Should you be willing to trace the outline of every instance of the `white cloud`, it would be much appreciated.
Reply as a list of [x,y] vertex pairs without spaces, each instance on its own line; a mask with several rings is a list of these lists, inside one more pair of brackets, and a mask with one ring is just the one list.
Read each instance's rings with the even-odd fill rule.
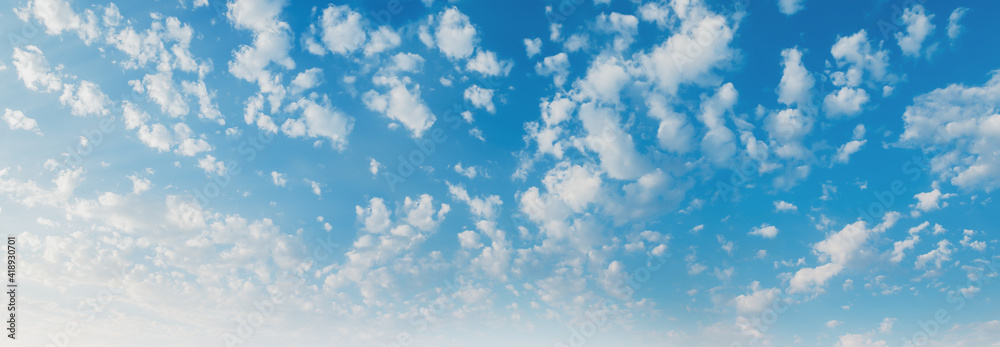
[[964,16],[968,11],[968,8],[962,7],[957,8],[950,14],[947,29],[947,34],[949,39],[954,40],[960,35],[962,31],[962,27],[960,22]]
[[209,91],[203,80],[198,80],[197,82],[183,81],[182,84],[182,88],[185,94],[193,96],[197,98],[199,103],[199,111],[198,116],[201,118],[215,121],[220,125],[225,125],[225,121],[217,107],[212,100],[215,96],[215,91]]
[[477,249],[483,246],[478,235],[475,231],[467,230],[462,232],[457,235],[460,243],[461,247],[467,249]]
[[534,70],[540,75],[544,76],[553,75],[553,82],[556,87],[561,87],[566,81],[569,71],[570,65],[567,53],[558,53],[558,54],[544,58],[542,62],[537,63]]
[[297,74],[290,84],[290,91],[294,94],[298,94],[302,92],[316,87],[323,83],[323,70],[319,68],[311,68]]
[[813,118],[805,114],[799,109],[787,109],[769,115],[765,120],[765,128],[772,141],[771,146],[778,157],[785,158],[796,158],[801,159],[807,157],[810,152],[804,146],[802,142],[805,136],[811,132],[814,122]]
[[31,90],[49,92],[58,91],[62,86],[61,78],[55,73],[51,72],[48,62],[43,53],[38,47],[29,45],[22,50],[20,47],[15,47],[12,56],[14,65],[18,74],[18,78],[22,80],[27,88]]
[[921,56],[921,51],[923,43],[928,36],[934,32],[935,25],[931,23],[935,15],[927,15],[923,6],[918,4],[906,9],[900,19],[906,24],[905,32],[898,32],[893,36],[897,39],[898,44],[905,55],[917,57]]
[[888,345],[885,341],[881,340],[872,340],[872,338],[861,335],[855,334],[845,334],[847,335],[842,335],[834,346],[837,347],[887,347]]
[[941,269],[943,263],[951,260],[951,255],[954,249],[951,247],[951,243],[947,240],[940,240],[937,244],[937,248],[925,254],[919,255],[915,263],[915,269],[923,269],[929,263],[934,263],[936,268],[937,269]]
[[663,29],[667,27],[671,20],[670,15],[670,9],[662,4],[654,2],[648,2],[639,7],[638,11],[640,19],[647,22],[655,22],[659,28]]
[[761,236],[761,237],[771,239],[776,237],[778,233],[778,229],[771,225],[765,223],[757,227],[754,227],[749,233],[750,235]]
[[378,173],[383,166],[383,165],[373,158],[371,158],[370,161],[369,166],[369,170],[373,176],[379,175],[378,174]]
[[197,201],[189,201],[177,196],[170,195],[166,197],[167,212],[166,219],[173,225],[185,229],[197,229],[206,227],[206,213]]
[[224,162],[217,160],[213,155],[207,155],[198,161],[198,167],[205,171],[208,174],[214,174],[220,176],[226,175],[227,169]]
[[486,221],[491,221],[499,217],[501,207],[503,203],[499,196],[495,195],[471,197],[468,192],[463,186],[447,183],[450,196],[454,199],[468,204],[472,215]]
[[160,106],[161,112],[175,118],[185,115],[189,112],[188,105],[181,94],[177,89],[173,80],[172,75],[168,70],[154,75],[146,74],[142,80],[144,89],[149,97]]
[[736,308],[741,314],[755,315],[759,314],[772,307],[776,301],[780,299],[781,290],[777,288],[761,288],[759,282],[754,281],[749,288],[750,292],[747,294],[742,294],[733,299]]
[[464,91],[463,97],[475,107],[484,109],[490,113],[495,113],[495,107],[492,99],[494,94],[494,90],[483,88],[477,85],[472,85]]
[[942,194],[939,189],[935,188],[934,190],[928,192],[918,193],[913,197],[918,201],[914,208],[924,212],[940,209],[949,205],[944,200],[956,196],[955,194]]
[[453,166],[454,171],[470,179],[474,179],[477,175],[481,174],[482,169],[475,166],[463,166],[460,162]]
[[[281,21],[280,16],[286,1],[282,0],[235,0],[228,3],[227,17],[237,29],[251,30],[254,35],[253,43],[249,45],[240,45],[233,53],[233,58],[229,63],[229,72],[236,77],[257,84],[262,94],[266,94],[274,112],[279,107],[285,93],[284,87],[279,83],[280,79],[267,69],[273,63],[284,69],[293,69],[296,63],[289,55],[292,45],[292,33],[288,23]],[[267,121],[257,124],[263,128]],[[247,109],[252,106],[248,102]]]
[[96,14],[92,10],[88,9],[81,14],[74,11],[68,1],[58,0],[31,0],[22,8],[16,8],[15,12],[20,19],[27,21],[33,17],[44,26],[47,34],[52,35],[58,35],[65,31],[76,31],[80,39],[89,45],[101,34]]
[[835,161],[839,163],[848,163],[851,155],[859,151],[863,145],[868,141],[866,140],[852,140],[838,148],[837,152],[834,158]]
[[365,56],[371,56],[397,47],[403,42],[399,34],[391,28],[387,26],[380,26],[376,31],[372,32],[368,43],[364,48],[364,52]]
[[790,16],[803,9],[805,0],[777,0],[779,11],[784,14]]
[[338,150],[346,149],[347,137],[352,131],[354,124],[354,118],[345,114],[331,105],[329,100],[325,98],[319,103],[314,100],[303,97],[287,106],[288,111],[301,111],[302,116],[297,119],[288,118],[281,126],[282,132],[291,137],[307,136],[311,138],[325,138],[329,140],[332,147]]
[[77,86],[69,84],[65,84],[63,88],[63,93],[59,99],[62,104],[71,107],[71,114],[76,116],[97,115],[107,115],[111,112],[106,108],[112,105],[110,100],[95,83],[88,81],[83,81]]
[[829,93],[824,99],[824,108],[829,118],[835,118],[839,116],[846,116],[850,117],[856,115],[861,112],[863,105],[869,101],[868,93],[864,89],[844,87],[837,91]]
[[8,108],[5,108],[2,118],[12,130],[17,129],[32,131],[36,133],[41,134],[36,120],[28,117],[18,110],[12,110]]
[[150,125],[143,124],[139,127],[137,134],[141,142],[151,148],[153,148],[160,152],[169,151],[173,143],[172,134],[168,128],[161,124],[157,123],[150,126]]
[[542,42],[538,37],[531,39],[526,38],[523,40],[528,58],[531,58],[541,52]]
[[899,213],[891,212],[884,215],[883,222],[871,228],[862,220],[846,225],[842,230],[828,234],[824,240],[813,245],[813,251],[824,264],[813,268],[803,268],[797,271],[789,281],[789,293],[816,292],[822,292],[828,280],[837,275],[854,260],[870,253],[866,246],[874,236],[893,226],[900,217]]
[[891,261],[895,263],[900,263],[905,256],[906,251],[914,248],[915,244],[920,241],[920,236],[917,234],[928,227],[930,223],[925,221],[925,222],[915,227],[910,228],[908,232],[909,236],[905,239],[901,241],[894,242],[893,247]]
[[635,16],[613,12],[609,15],[603,13],[598,15],[596,25],[598,29],[610,33],[614,33],[615,37],[612,42],[612,46],[615,50],[620,51],[627,49],[630,44],[634,41],[634,37],[638,31],[638,20]]
[[510,71],[512,67],[512,62],[504,60],[503,61],[499,60],[494,52],[485,50],[479,50],[473,58],[468,61],[466,68],[470,71],[474,71],[487,76],[506,76]]
[[400,79],[396,77],[376,76],[373,80],[374,85],[391,88],[387,93],[381,94],[372,89],[363,95],[364,103],[369,110],[380,112],[391,119],[401,123],[412,132],[413,138],[418,138],[434,124],[436,118],[429,108],[420,97],[420,88],[419,84],[413,84],[412,90],[406,87],[411,81],[407,78]]
[[661,147],[675,153],[687,153],[693,146],[694,132],[694,128],[688,120],[686,115],[674,111],[667,101],[666,98],[660,95],[652,95],[646,98],[647,107],[649,108],[648,115],[660,121],[657,131],[657,138]]
[[986,247],[986,243],[983,241],[972,241],[971,237],[976,234],[976,231],[967,229],[963,233],[964,235],[962,240],[960,240],[960,244],[965,247],[971,248],[980,252],[984,251]]
[[[1000,74],[994,73],[986,84],[981,86],[970,86],[955,84],[916,97],[913,104],[906,109],[903,116],[905,130],[899,139],[902,144],[919,146],[932,157],[930,171],[941,175],[941,180],[949,180],[952,184],[965,189],[976,187],[992,190],[997,186],[995,180],[1000,177],[1000,115],[995,114],[1000,102]],[[936,148],[952,148],[943,152]]]
[[468,16],[464,14],[454,7],[450,7],[440,13],[437,17],[438,24],[434,31],[434,39],[439,50],[451,59],[467,58],[472,55],[478,41],[476,29],[471,24]]
[[310,185],[311,191],[314,194],[318,196],[322,196],[322,184],[318,182],[307,179],[304,179],[304,182],[308,183]]
[[285,177],[285,174],[276,172],[277,171],[272,171],[271,173],[272,183],[277,186],[284,187],[286,186],[287,180]]
[[891,318],[888,317],[884,318],[879,327],[878,331],[883,334],[891,334],[894,324],[897,320],[896,318]]
[[782,201],[777,201],[773,202],[775,209],[776,212],[783,212],[796,211],[799,209],[793,204],[788,202]]
[[321,29],[321,39],[326,48],[332,52],[338,54],[346,54],[358,49],[364,44],[367,36],[364,27],[364,17],[359,13],[354,11],[347,5],[343,5],[337,6],[331,5],[322,11],[319,21]]
[[829,328],[835,328],[843,324],[843,322],[835,320],[831,320],[826,323],[825,326]]
[[862,30],[850,36],[838,38],[837,42],[831,47],[831,54],[835,59],[838,67],[847,67],[846,72],[838,71],[831,74],[835,86],[857,87],[861,83],[865,72],[874,82],[882,82],[889,80],[888,65],[888,52],[880,48],[875,50],[868,38],[866,30]]
[[[398,53],[392,57],[393,64],[389,70],[407,72],[414,72],[420,70],[424,62],[424,58],[418,55],[411,53]],[[446,80],[442,76],[442,81]]]
[[[681,21],[677,31],[663,43],[654,47],[651,52],[641,55],[638,59],[641,72],[661,90],[669,94],[675,94],[679,85],[701,81],[712,75],[712,70],[725,65],[735,56],[729,46],[734,36],[734,30],[723,16],[709,12],[702,1],[672,2],[676,14]],[[712,33],[708,40],[700,33]]]
[[573,84],[580,92],[582,96],[586,96],[598,101],[615,104],[619,103],[622,89],[626,87],[631,79],[630,75],[623,66],[624,62],[617,58],[597,58],[589,67],[585,78]]
[[705,124],[707,130],[701,142],[702,151],[715,165],[726,165],[736,152],[736,146],[733,132],[726,125],[724,114],[735,105],[738,95],[736,90],[730,82],[717,89],[715,95],[710,98],[704,98],[698,118]]
[[636,179],[650,171],[650,163],[636,149],[632,136],[621,128],[619,118],[613,109],[598,106],[594,103],[587,103],[580,106],[578,113],[580,119],[587,134],[584,140],[588,148],[596,152],[600,159],[600,165],[607,173],[609,177],[616,179]]
[[802,63],[802,52],[796,48],[784,49],[781,54],[784,59],[782,63],[783,69],[783,74],[778,87],[778,101],[789,106],[796,104],[800,106],[810,105],[811,91],[816,81]]

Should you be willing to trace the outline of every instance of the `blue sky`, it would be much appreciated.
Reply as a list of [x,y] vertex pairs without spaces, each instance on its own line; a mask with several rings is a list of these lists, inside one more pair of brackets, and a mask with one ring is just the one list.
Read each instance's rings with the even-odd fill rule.
[[3,0],[0,15],[0,109],[0,219],[5,233],[17,236],[20,280],[18,344],[63,346],[147,345],[270,346],[275,344],[357,346],[989,346],[1000,340],[996,298],[998,266],[994,195],[1000,181],[1000,85],[994,24],[1000,5],[990,1],[634,0],[469,1],[425,0],[298,2],[275,0],[108,2]]

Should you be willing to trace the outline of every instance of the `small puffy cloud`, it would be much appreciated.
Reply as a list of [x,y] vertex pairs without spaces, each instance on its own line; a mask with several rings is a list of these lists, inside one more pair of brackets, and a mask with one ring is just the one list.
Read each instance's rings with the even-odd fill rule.
[[95,83],[88,81],[83,81],[77,86],[69,84],[64,85],[63,92],[59,99],[63,105],[70,106],[72,114],[76,116],[99,115],[107,115],[111,112],[106,108],[112,105],[110,100]]
[[897,39],[898,44],[905,55],[917,57],[921,56],[921,51],[923,43],[928,36],[934,31],[935,25],[931,22],[935,15],[927,15],[923,6],[918,4],[905,10],[901,19],[906,26],[905,32],[898,32],[893,36]]
[[876,49],[869,40],[865,29],[846,37],[840,37],[836,43],[831,47],[831,53],[835,60],[838,67],[846,68],[846,71],[837,71],[831,74],[835,86],[858,87],[861,83],[866,73],[873,81],[880,82],[888,80],[890,76],[888,72],[888,52],[884,50],[880,46]]
[[776,237],[778,233],[778,229],[771,225],[765,223],[757,227],[754,227],[748,234],[758,236],[765,238],[771,239]]
[[[710,12],[702,1],[692,1],[690,2],[674,2],[675,12],[683,14],[679,30],[673,31],[673,35],[647,53],[637,57],[641,71],[659,90],[673,95],[681,85],[702,81],[713,76],[713,70],[729,63],[735,55],[730,44],[733,39],[735,30],[724,16]],[[714,33],[714,39],[707,42],[703,39],[702,33]]]
[[776,212],[793,212],[797,211],[797,206],[791,203],[784,201],[774,201],[773,203]]
[[220,176],[226,175],[227,169],[224,162],[217,160],[213,155],[207,155],[198,161],[198,167],[204,170],[208,174],[214,174]]
[[283,187],[287,184],[287,179],[285,178],[285,174],[276,172],[277,171],[272,171],[271,173],[272,183],[277,186]]
[[983,241],[972,241],[971,237],[976,234],[977,231],[965,229],[963,235],[964,233],[963,239],[959,241],[961,245],[981,252],[985,250],[987,244]]
[[197,82],[183,81],[181,85],[185,94],[193,96],[198,100],[199,106],[199,111],[198,116],[201,118],[215,121],[220,125],[225,125],[225,121],[217,107],[212,100],[216,92],[208,90],[206,85],[203,80],[198,80]]
[[332,147],[338,150],[346,149],[347,137],[353,129],[354,123],[354,118],[331,106],[329,100],[325,98],[320,102],[307,98],[302,98],[288,105],[287,111],[301,111],[301,117],[296,119],[288,118],[281,126],[282,132],[291,137],[306,136],[312,138],[324,138],[329,140]]
[[[963,84],[953,84],[916,97],[913,104],[906,109],[903,116],[905,130],[900,138],[900,142],[905,145],[918,146],[932,157],[931,172],[939,174],[941,180],[949,180],[954,185],[965,189],[982,188],[988,191],[997,187],[996,181],[1000,176],[1000,117],[995,111],[1000,104],[1000,74],[994,73],[985,85],[977,86],[967,86]],[[942,151],[938,148],[952,148],[947,151]]]
[[537,38],[529,39],[526,38],[523,40],[528,58],[531,58],[541,52],[542,42],[539,38],[535,37]]
[[453,168],[456,172],[470,179],[473,179],[482,172],[481,168],[474,166],[464,166],[460,163],[457,163]]
[[634,41],[634,37],[638,31],[638,18],[635,16],[613,12],[610,15],[602,13],[597,18],[596,26],[598,30],[615,34],[615,36],[612,42],[612,47],[616,50],[621,51],[627,48]]
[[187,103],[174,82],[171,71],[165,71],[155,74],[148,74],[143,77],[142,82],[142,88],[150,99],[160,106],[161,112],[175,118],[183,116],[189,112],[189,108]]
[[864,89],[856,88],[843,87],[839,90],[828,94],[824,99],[824,108],[828,117],[833,118],[840,116],[853,116],[858,114],[862,110],[862,106],[870,100],[868,94]]
[[826,323],[825,326],[829,328],[835,328],[843,324],[843,322],[835,320],[831,320]]
[[755,280],[751,285],[747,294],[742,294],[733,299],[733,303],[738,311],[743,314],[757,315],[763,312],[774,305],[776,300],[780,300],[781,289],[775,288],[761,288],[760,283]]
[[302,92],[318,86],[323,83],[323,70],[319,68],[311,68],[298,74],[292,81],[290,85],[290,91],[294,94],[298,94]]
[[150,180],[146,178],[135,175],[131,175],[127,177],[129,178],[133,185],[133,194],[139,195],[146,191],[150,190],[152,184]]
[[29,45],[23,48],[15,47],[12,57],[14,66],[17,70],[18,78],[22,80],[27,88],[31,90],[48,92],[57,91],[62,88],[62,82],[60,77],[50,69],[49,64],[43,53],[38,47]]
[[17,129],[31,131],[40,134],[40,131],[36,120],[25,116],[22,111],[5,108],[2,118],[7,123],[10,128],[15,130]]
[[485,110],[490,113],[495,113],[495,107],[493,100],[494,90],[483,88],[477,85],[472,85],[464,91],[463,97],[474,106]]
[[794,14],[803,9],[805,0],[777,0],[778,6],[781,13],[789,16]]
[[369,168],[369,172],[374,176],[378,175],[379,172],[382,167],[383,169],[383,165],[373,158],[370,159]]
[[802,63],[802,52],[796,48],[784,49],[781,54],[784,59],[782,63],[783,69],[783,74],[777,91],[779,96],[778,101],[786,105],[798,104],[800,106],[808,105],[811,97],[811,91],[816,81]]
[[914,198],[918,201],[914,208],[917,210],[924,212],[940,209],[949,205],[943,201],[957,195],[950,193],[943,195],[939,189],[936,188],[931,191],[916,194]]
[[461,247],[465,249],[477,249],[483,246],[480,241],[479,234],[474,231],[467,230],[462,232],[457,235],[460,243]]
[[915,263],[915,269],[924,269],[928,263],[933,263],[937,269],[941,268],[943,263],[951,260],[951,255],[953,252],[952,244],[947,240],[940,240],[937,244],[937,248],[925,254],[919,255]]
[[506,76],[510,71],[512,67],[512,62],[499,60],[493,51],[479,50],[473,58],[468,61],[466,68],[470,71],[474,71],[487,76]]
[[867,140],[852,140],[838,148],[837,152],[834,158],[835,161],[839,163],[848,163],[851,155],[859,151],[864,144],[865,144]]
[[965,15],[968,11],[968,8],[962,7],[957,8],[950,14],[947,29],[947,34],[950,40],[955,40],[960,35],[962,31],[962,27],[960,22]]
[[410,53],[398,53],[392,57],[392,64],[389,68],[390,71],[413,72],[418,71],[424,63],[424,58],[416,54]]
[[778,157],[785,158],[804,158],[808,156],[810,152],[802,143],[804,137],[810,133],[813,127],[814,119],[799,109],[787,109],[769,115],[765,120],[765,128],[772,141],[771,146]]
[[305,183],[309,184],[312,193],[318,196],[322,196],[322,184],[318,182],[307,179],[303,179]]
[[454,7],[450,7],[438,14],[437,19],[437,25],[435,29],[433,38],[439,50],[443,53],[450,59],[466,58],[472,55],[478,40],[476,29],[472,25],[468,16],[464,14]]
[[888,347],[888,345],[885,341],[881,340],[872,340],[872,338],[857,334],[847,334],[840,337],[836,344],[834,344],[834,347]]
[[365,56],[370,56],[398,47],[402,42],[400,35],[395,31],[389,27],[385,26],[381,26],[375,31],[371,33],[370,39],[364,49]]
[[354,11],[347,5],[341,5],[339,6],[331,5],[324,9],[319,19],[319,23],[321,28],[321,39],[326,48],[333,53],[342,54],[346,54],[351,52],[360,48],[365,41],[367,36],[364,26],[364,17],[359,13]]
[[569,72],[570,64],[567,54],[562,52],[555,55],[543,58],[543,61],[536,64],[535,69],[536,73],[543,76],[553,76],[553,82],[556,87],[561,87],[566,82]]
[[394,121],[401,123],[412,133],[412,137],[418,138],[434,124],[436,117],[420,97],[420,86],[416,83],[409,89],[410,80],[406,78],[401,79],[397,77],[377,76],[373,80],[374,85],[389,89],[385,94],[371,90],[365,93],[362,98],[366,106],[370,110],[382,113]]
[[33,17],[45,27],[45,32],[50,35],[58,35],[64,32],[76,31],[80,39],[88,45],[99,37],[101,33],[97,16],[92,10],[88,9],[81,14],[73,10],[69,1],[59,0],[30,0],[24,7],[13,10],[21,20],[26,21]]

